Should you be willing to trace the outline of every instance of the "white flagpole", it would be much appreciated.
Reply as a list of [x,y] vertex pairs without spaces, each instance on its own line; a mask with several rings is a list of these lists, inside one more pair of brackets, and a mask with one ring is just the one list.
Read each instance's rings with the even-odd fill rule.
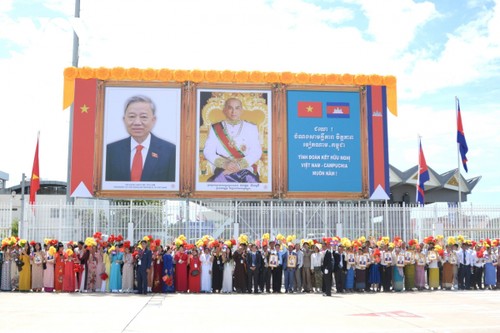
[[419,203],[418,201],[418,197],[420,178],[420,171],[421,167],[420,162],[420,151],[421,141],[421,137],[418,133],[418,161],[417,174],[416,193],[416,197],[415,197],[417,205]]
[[[458,205],[461,205],[461,163],[460,148],[460,144],[457,139],[457,176],[456,174],[458,185]],[[455,119],[457,124],[457,136],[458,134],[458,110],[459,100],[457,96],[455,96],[455,103],[456,115]]]

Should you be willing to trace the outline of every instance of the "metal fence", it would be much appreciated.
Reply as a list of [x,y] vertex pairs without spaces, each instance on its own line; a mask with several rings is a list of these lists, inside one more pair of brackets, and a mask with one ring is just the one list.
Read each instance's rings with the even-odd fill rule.
[[[137,240],[148,234],[169,243],[182,233],[192,242],[207,234],[217,238],[229,239],[243,233],[251,240],[260,239],[264,233],[290,235],[296,235],[297,239],[320,239],[321,237],[337,235],[343,237],[356,238],[363,235],[367,237],[399,236],[405,239],[416,238],[420,240],[430,235],[456,236],[461,234],[470,239],[493,238],[500,237],[500,205],[490,206],[468,203],[460,205],[435,204],[422,207],[376,204],[372,202],[283,201],[198,200],[128,201],[113,202],[104,200],[85,200],[70,204],[63,202],[56,204],[41,204],[26,206],[19,219],[19,235],[23,238],[40,241],[46,238],[54,238],[65,241],[70,240],[82,240],[98,231],[104,234],[122,234],[126,239]],[[13,218],[12,207],[7,204],[0,204],[0,237],[9,236],[11,232]]]

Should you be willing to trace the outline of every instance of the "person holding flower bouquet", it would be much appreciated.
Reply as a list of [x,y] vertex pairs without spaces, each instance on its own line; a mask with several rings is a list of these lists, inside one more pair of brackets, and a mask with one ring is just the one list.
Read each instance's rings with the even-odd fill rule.
[[46,268],[43,274],[43,288],[45,292],[53,292],[54,288],[54,270],[56,249],[54,246],[50,246],[50,244],[46,244],[45,247],[46,249],[44,263],[45,261]]
[[124,249],[123,256],[123,264],[122,287],[122,291],[125,293],[132,293],[134,290],[134,260],[132,252],[131,254],[130,242],[125,241],[123,248]]
[[20,244],[21,249],[19,257],[19,261],[23,263],[21,269],[19,273],[19,291],[23,291],[26,292],[31,290],[31,276],[30,253],[30,247],[27,241],[23,241],[25,242]]
[[100,278],[97,274],[98,268],[97,270],[98,262],[96,246],[92,245],[87,247],[88,251],[88,256],[86,260],[86,269],[87,273],[85,274],[86,282],[86,290],[90,292],[94,292],[100,288],[100,283],[98,285],[98,280],[100,282]]
[[177,292],[188,292],[188,256],[185,252],[183,244],[178,249],[174,256],[175,270],[175,288]]
[[0,289],[3,291],[10,291],[12,290],[11,285],[11,246],[9,245],[4,245],[2,248],[4,254],[3,257],[1,280]]
[[222,289],[221,292],[224,293],[232,293],[233,289],[233,279],[234,263],[232,259],[232,255],[231,248],[226,245],[224,249],[223,247],[222,260],[224,264],[223,277]]
[[423,247],[425,245],[421,244],[416,247],[415,258],[416,265],[415,272],[415,286],[417,290],[421,291],[425,289],[426,281],[426,257],[424,253],[422,253]]
[[434,243],[428,243],[427,259],[429,275],[428,286],[429,284],[429,289],[433,290],[437,290],[440,284],[439,269],[438,262],[442,261],[441,260],[441,256],[438,251],[435,247]]
[[44,270],[43,266],[45,259],[45,254],[42,250],[40,243],[35,243],[33,252],[31,256],[32,272],[31,287],[33,291],[38,292],[42,291],[43,287],[43,278]]
[[117,244],[117,247],[112,246],[109,250],[111,266],[110,273],[109,284],[109,288],[111,292],[115,293],[121,291],[122,287],[122,281],[121,266],[123,262],[122,244]]
[[54,283],[54,289],[59,292],[62,291],[63,287],[64,275],[65,268],[64,247],[62,243],[58,243],[57,246],[57,251],[55,255],[55,267],[54,278],[55,276]]
[[[202,263],[199,256],[196,248],[194,248],[191,254],[188,258],[187,265],[189,265],[189,272],[190,272],[188,280],[189,292],[192,293],[199,293],[201,290],[201,277],[200,270],[202,270]],[[176,268],[177,270],[177,265]]]
[[172,247],[166,245],[165,251],[162,258],[163,266],[163,272],[162,281],[163,279],[162,288],[163,293],[171,293],[175,292],[174,281],[174,269],[172,251]]
[[75,262],[75,256],[72,245],[68,244],[66,249],[64,253],[64,272],[62,290],[64,292],[75,292],[76,285]]
[[204,247],[203,252],[200,257],[201,263],[201,292],[208,293],[212,291],[212,274],[213,258],[208,247]]

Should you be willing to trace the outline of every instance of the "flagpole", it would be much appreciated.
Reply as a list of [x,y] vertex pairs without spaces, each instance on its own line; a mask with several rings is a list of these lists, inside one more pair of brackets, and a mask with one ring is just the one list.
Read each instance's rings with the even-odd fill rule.
[[421,137],[419,133],[418,136],[418,150],[417,148],[418,154],[417,174],[416,193],[415,202],[418,203],[418,196],[420,180],[420,167],[421,169],[420,160],[420,153],[421,141]]
[[[457,172],[458,192],[458,205],[461,205],[461,181],[460,166],[461,162],[460,149],[460,144],[457,139]],[[458,134],[458,107],[459,101],[457,96],[455,96],[455,104],[456,114],[457,132]]]
[[[73,127],[74,121],[74,103],[72,103],[70,107],[70,120],[69,129],[68,152],[67,177],[66,200],[68,203],[72,201],[71,194],[71,180],[72,158]],[[73,28],[73,41],[72,64],[73,67],[78,67],[79,53],[79,38],[75,30]],[[75,0],[75,8],[74,17],[78,19],[80,16],[80,0]]]

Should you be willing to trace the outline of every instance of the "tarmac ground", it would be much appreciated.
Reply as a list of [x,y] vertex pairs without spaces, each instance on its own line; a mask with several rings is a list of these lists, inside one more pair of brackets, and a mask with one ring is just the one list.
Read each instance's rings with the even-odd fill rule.
[[313,332],[317,330],[361,332],[402,332],[406,333],[421,332],[466,332],[477,331],[500,332],[500,290],[487,291],[433,291],[392,293],[334,294],[330,297],[324,297],[320,294],[160,294],[139,295],[129,294],[32,293],[0,292],[0,332],[84,332],[88,333],[95,332],[168,332],[174,330],[184,333],[199,332],[251,332],[282,331],[295,332],[304,331]]

